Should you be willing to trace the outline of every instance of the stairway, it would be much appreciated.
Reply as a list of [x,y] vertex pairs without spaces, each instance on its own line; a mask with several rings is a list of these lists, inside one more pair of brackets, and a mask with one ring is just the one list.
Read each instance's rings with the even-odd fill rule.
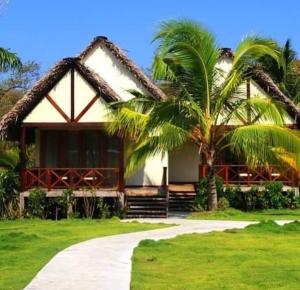
[[163,218],[167,217],[167,205],[165,196],[127,196],[126,201],[126,218]]
[[169,209],[168,207],[169,212],[188,212],[193,211],[193,209],[194,201],[196,196],[196,192],[194,184],[170,184],[169,187]]

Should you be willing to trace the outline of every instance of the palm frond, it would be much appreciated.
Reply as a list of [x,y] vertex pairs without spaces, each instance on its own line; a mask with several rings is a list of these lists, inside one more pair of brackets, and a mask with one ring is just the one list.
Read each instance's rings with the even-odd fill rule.
[[240,127],[235,129],[230,136],[233,152],[240,156],[244,156],[247,164],[253,167],[261,166],[271,159],[274,159],[274,148],[281,148],[290,153],[300,156],[300,140],[299,133],[287,128],[275,125],[268,125],[257,124]]
[[13,170],[17,168],[19,161],[19,156],[17,151],[13,150],[10,150],[6,151],[0,151],[0,168],[3,168]]
[[6,71],[9,69],[17,68],[17,67],[21,66],[21,62],[18,56],[14,53],[9,51],[9,50],[2,48],[0,48],[0,71]]

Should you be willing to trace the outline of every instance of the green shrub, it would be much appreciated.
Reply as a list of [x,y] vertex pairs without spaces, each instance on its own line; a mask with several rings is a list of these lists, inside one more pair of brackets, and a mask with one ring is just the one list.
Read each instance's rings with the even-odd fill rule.
[[35,188],[30,191],[28,199],[28,212],[29,216],[34,217],[42,218],[46,218],[47,216],[46,210],[47,208],[47,201],[46,192],[40,188]]
[[224,195],[228,200],[230,204],[230,207],[246,211],[256,210],[260,210],[272,208],[276,209],[281,208],[288,208],[292,209],[297,207],[297,199],[293,190],[290,190],[286,192],[283,192],[283,186],[282,182],[269,182],[265,184],[264,189],[260,190],[257,187],[253,187],[246,191],[242,191],[239,187],[231,187],[226,189]]
[[265,199],[266,199],[268,203],[268,207],[271,208],[277,209],[282,207],[283,201],[283,193],[282,195],[283,183],[281,182],[269,182],[265,184]]
[[225,197],[221,197],[218,202],[218,209],[221,210],[225,210],[230,207],[230,203],[229,202]]
[[[198,183],[196,197],[194,203],[194,209],[198,211],[207,210],[208,208],[208,192],[207,187],[208,189],[208,183],[207,178],[201,178]],[[224,192],[223,179],[220,177],[216,176],[216,187],[218,198],[220,198],[224,196]]]
[[230,207],[238,209],[241,209],[241,202],[240,198],[241,192],[241,188],[237,186],[238,187],[227,187],[224,193],[224,197],[226,197],[230,204]]
[[297,208],[297,198],[294,190],[290,189],[286,191],[288,192],[283,193],[282,203],[282,207],[285,208],[293,209]]
[[99,211],[99,218],[103,219],[104,218],[109,218],[110,216],[110,212],[108,204],[106,203],[105,202],[103,197],[99,197],[97,200],[97,208]]
[[66,189],[62,191],[62,196],[59,197],[59,200],[60,206],[64,216],[68,217],[66,218],[70,218],[74,217],[74,213],[76,205],[76,199],[74,193],[72,189]]
[[1,170],[0,173],[0,218],[15,218],[19,216],[19,208],[18,204],[19,198],[19,190],[20,186],[19,181],[19,177],[14,171],[10,170]]

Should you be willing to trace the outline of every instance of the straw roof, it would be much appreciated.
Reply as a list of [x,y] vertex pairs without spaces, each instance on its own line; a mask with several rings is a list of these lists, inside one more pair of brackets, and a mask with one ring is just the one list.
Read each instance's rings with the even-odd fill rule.
[[143,73],[141,69],[136,66],[134,62],[128,58],[126,54],[116,45],[112,42],[106,37],[102,36],[98,36],[80,53],[79,58],[83,60],[98,46],[107,48],[112,54],[121,63],[125,66],[127,70],[131,72],[135,77],[149,92],[152,96],[158,100],[166,99],[166,97],[162,90],[159,88]]
[[11,140],[16,138],[18,129],[22,121],[31,111],[49,92],[69,70],[73,68],[80,73],[95,90],[99,94],[107,101],[117,101],[121,99],[101,77],[100,77],[80,62],[79,58],[65,58],[59,62],[41,79],[33,87],[23,98],[19,100],[11,110],[7,114],[3,116],[0,122],[0,139],[7,139]]

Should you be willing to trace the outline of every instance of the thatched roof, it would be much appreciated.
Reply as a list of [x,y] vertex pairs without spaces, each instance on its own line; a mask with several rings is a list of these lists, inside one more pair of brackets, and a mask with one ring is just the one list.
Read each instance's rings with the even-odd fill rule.
[[65,58],[58,63],[41,79],[34,86],[23,98],[19,100],[11,110],[7,114],[3,116],[0,122],[0,139],[15,139],[19,127],[21,122],[31,111],[49,92],[72,67],[81,74],[96,91],[99,94],[107,101],[117,101],[121,99],[110,87],[105,81],[80,62],[79,58]]
[[289,114],[295,121],[297,123],[297,127],[300,128],[300,110],[291,99],[284,94],[278,87],[270,77],[270,76],[261,70],[259,69],[255,69],[251,71],[251,77],[268,95],[277,100],[281,102],[285,105],[286,110]]
[[234,56],[234,54],[231,48],[221,48],[220,51],[220,57],[221,59],[226,58],[230,58],[231,60]]
[[121,63],[125,66],[127,70],[131,72],[136,78],[149,92],[152,96],[158,100],[162,100],[166,97],[162,90],[157,87],[142,71],[141,69],[137,67],[133,61],[129,59],[125,53],[116,45],[112,42],[106,37],[102,36],[98,36],[80,53],[79,58],[83,59],[87,56],[98,46],[104,47],[108,49],[119,61]]

